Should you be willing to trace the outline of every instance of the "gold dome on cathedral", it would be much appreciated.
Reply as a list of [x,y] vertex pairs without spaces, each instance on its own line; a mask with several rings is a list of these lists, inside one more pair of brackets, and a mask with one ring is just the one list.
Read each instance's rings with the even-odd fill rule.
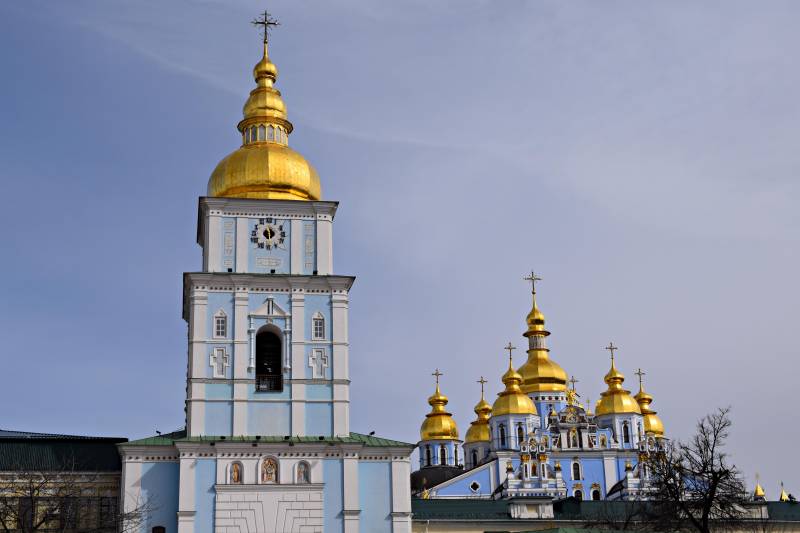
[[[489,442],[491,439],[490,434],[489,421],[492,411],[492,406],[484,399],[484,395],[482,390],[480,401],[476,405],[474,409],[477,417],[470,425],[465,436],[465,443],[484,442]],[[485,383],[482,377],[481,383]]]
[[[522,378],[521,390],[527,394],[534,392],[566,392],[567,374],[563,368],[549,357],[549,350],[546,346],[545,338],[551,334],[545,328],[545,317],[537,305],[535,288],[532,292],[532,307],[526,318],[527,330],[523,335],[529,339],[528,359],[518,370]],[[532,275],[530,279],[539,280]]]
[[428,398],[428,402],[431,407],[431,412],[427,414],[420,428],[420,441],[435,440],[457,440],[459,437],[458,428],[451,414],[445,410],[445,406],[449,401],[447,397],[441,393],[439,385],[437,380],[436,388],[434,394]]
[[602,393],[595,407],[595,415],[598,416],[609,414],[620,414],[635,413],[642,414],[639,405],[629,391],[622,388],[622,384],[624,381],[624,375],[616,369],[613,357],[612,356],[611,368],[604,378],[605,383],[608,385],[608,389]]
[[509,368],[502,377],[502,381],[505,385],[505,389],[499,393],[492,407],[492,416],[505,415],[507,414],[536,415],[537,411],[535,405],[528,395],[522,392],[520,386],[522,382],[522,376],[517,372],[513,368],[511,360],[509,360]]
[[237,127],[242,136],[242,146],[224,158],[217,166],[208,181],[208,196],[263,199],[318,200],[322,197],[319,176],[311,164],[302,155],[288,147],[288,137],[294,128],[287,118],[285,105],[280,93],[274,86],[278,73],[277,68],[269,59],[267,46],[265,42],[263,56],[252,71],[257,85],[251,92],[243,110],[244,117]]
[[653,396],[645,392],[642,382],[640,378],[640,388],[638,392],[634,397],[638,404],[642,415],[645,434],[652,435],[660,437],[664,435],[664,428],[663,423],[655,411],[649,407],[653,400]]

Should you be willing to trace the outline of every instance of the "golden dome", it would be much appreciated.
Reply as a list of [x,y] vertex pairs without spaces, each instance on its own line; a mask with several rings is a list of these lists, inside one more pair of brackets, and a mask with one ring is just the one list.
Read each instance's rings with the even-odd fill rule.
[[444,407],[448,402],[448,398],[440,392],[437,375],[437,380],[436,389],[433,395],[429,397],[428,402],[432,408],[430,413],[428,413],[420,428],[420,441],[433,440],[457,440],[459,437],[458,429],[451,413],[445,411]]
[[243,110],[244,117],[237,127],[242,135],[242,146],[222,160],[217,166],[208,181],[208,196],[265,199],[319,200],[321,196],[320,180],[316,171],[305,158],[288,146],[288,137],[294,128],[287,119],[286,108],[279,91],[273,86],[277,76],[277,67],[270,61],[266,42],[263,57],[254,68],[253,73],[257,87],[252,90]]
[[527,394],[523,393],[520,387],[522,380],[522,376],[513,369],[511,358],[509,358],[509,365],[508,369],[502,377],[502,381],[506,387],[502,392],[500,392],[492,407],[492,416],[511,414],[536,415],[537,411],[533,402]]
[[533,282],[532,297],[532,307],[526,318],[527,330],[523,335],[529,339],[528,360],[519,368],[519,372],[522,377],[522,391],[527,394],[534,392],[566,392],[567,375],[563,368],[549,358],[549,350],[546,346],[545,338],[550,334],[545,328],[545,317],[538,307],[535,297],[535,281],[540,280],[533,273],[526,279]]
[[653,397],[644,391],[643,384],[641,377],[644,373],[639,370],[640,380],[640,386],[639,391],[634,397],[638,404],[643,418],[644,428],[645,434],[659,436],[664,436],[664,428],[663,423],[654,410],[650,409],[650,405],[653,401]]
[[489,419],[492,412],[492,408],[484,398],[483,384],[485,381],[482,377],[480,382],[482,386],[481,397],[480,401],[475,406],[474,411],[477,415],[477,419],[471,423],[465,437],[465,443],[482,442],[488,442],[491,440],[490,436]]
[[624,381],[624,375],[616,369],[612,354],[612,359],[611,368],[604,379],[608,386],[607,390],[601,393],[601,397],[596,405],[595,412],[597,416],[609,414],[641,413],[639,405],[635,399],[631,396],[629,391],[622,388],[622,384]]

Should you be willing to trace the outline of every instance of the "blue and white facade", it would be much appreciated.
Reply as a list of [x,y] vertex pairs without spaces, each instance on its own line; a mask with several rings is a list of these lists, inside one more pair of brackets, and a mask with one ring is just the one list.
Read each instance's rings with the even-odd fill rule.
[[[537,388],[526,393],[535,406],[535,412],[523,409],[490,415],[488,437],[468,439],[464,447],[465,469],[446,480],[418,491],[421,498],[527,498],[544,502],[569,497],[585,500],[647,498],[647,471],[640,463],[648,454],[657,450],[663,442],[663,425],[648,406],[652,398],[641,389],[635,398],[622,388],[624,378],[614,365],[604,379],[609,387],[597,405],[598,416],[579,403],[577,392],[567,386],[566,374],[555,363],[536,354],[546,349],[543,317],[534,303],[533,317],[541,322],[529,329],[530,348],[528,362],[519,370],[535,377],[529,381]],[[531,505],[532,518],[547,518],[553,507]],[[510,369],[503,380],[519,379],[521,375]],[[472,425],[480,424],[481,418],[480,403],[476,408],[477,419]]]
[[154,509],[140,530],[173,533],[249,532],[404,533],[411,532],[410,457],[413,445],[350,432],[348,307],[353,277],[333,274],[333,225],[338,203],[329,201],[204,197],[199,199],[198,242],[202,249],[202,271],[184,273],[183,316],[189,327],[184,431],[121,444],[123,507],[131,510],[145,503]]

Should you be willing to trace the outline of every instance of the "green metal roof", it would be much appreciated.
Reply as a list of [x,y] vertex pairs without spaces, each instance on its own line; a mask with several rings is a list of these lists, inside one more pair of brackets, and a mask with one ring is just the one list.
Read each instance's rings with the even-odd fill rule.
[[338,444],[362,444],[367,447],[401,447],[414,448],[414,444],[374,436],[351,432],[349,437],[311,436],[223,436],[208,435],[195,437],[186,437],[185,429],[167,434],[153,436],[128,442],[127,445],[146,446],[156,446],[173,445],[177,442],[213,442],[217,443],[228,442],[275,443],[315,443]]

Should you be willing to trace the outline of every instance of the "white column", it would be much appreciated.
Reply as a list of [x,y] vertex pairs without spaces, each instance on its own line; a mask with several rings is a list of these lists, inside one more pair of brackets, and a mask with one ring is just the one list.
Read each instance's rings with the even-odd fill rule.
[[410,469],[410,458],[393,458],[391,465],[392,503],[392,529],[393,533],[411,533]]
[[317,270],[319,275],[329,275],[333,273],[332,230],[332,221],[330,216],[324,216],[320,215],[317,220]]
[[[305,296],[303,292],[293,292],[291,298],[291,322],[292,326],[291,345],[291,380],[299,380],[304,379],[306,366],[305,357],[305,323],[304,314]],[[305,385],[293,382],[291,390],[291,424],[290,428],[293,435],[305,436]]]
[[236,231],[235,272],[240,273],[244,273],[248,271],[248,259],[250,240],[248,219],[240,217],[236,221]]
[[[234,341],[233,356],[233,376],[235,380],[245,380],[248,376],[248,368],[250,361],[248,332],[249,296],[246,287],[236,287],[234,295],[234,313],[233,336]],[[248,422],[247,402],[248,396],[248,384],[244,382],[233,382],[233,435],[246,435]]]
[[[332,343],[333,361],[332,376],[334,380],[349,380],[349,369],[348,296],[344,294],[332,294]],[[333,434],[339,436],[349,435],[349,385],[345,383],[335,383],[333,387]]]
[[217,215],[210,215],[208,219],[208,237],[206,241],[206,252],[208,259],[207,264],[209,272],[219,272],[223,271],[221,263],[222,250],[221,247],[221,217]]
[[[189,378],[200,378],[205,376],[205,366],[209,364],[206,341],[207,335],[206,325],[207,319],[207,291],[193,288],[190,300],[189,341]],[[201,383],[190,383],[187,392],[187,433],[191,436],[197,436],[202,434],[204,430],[204,401],[205,385]]]
[[196,458],[185,456],[181,452],[180,465],[178,515],[178,533],[193,533],[196,509],[195,496],[195,482]]
[[618,481],[616,461],[614,455],[608,454],[603,454],[603,460],[605,483],[604,491],[606,494],[614,484]]
[[343,503],[344,533],[358,533],[360,520],[359,491],[358,466],[358,454],[345,452],[343,460],[343,494],[344,498]]
[[125,512],[131,512],[144,503],[140,501],[141,497],[141,484],[142,464],[140,460],[135,460],[126,455],[123,459],[123,467],[122,480],[123,494],[121,495],[123,502],[123,508]]
[[303,221],[299,219],[292,219],[290,227],[290,270],[291,274],[302,274],[303,272],[304,251],[303,240]]

